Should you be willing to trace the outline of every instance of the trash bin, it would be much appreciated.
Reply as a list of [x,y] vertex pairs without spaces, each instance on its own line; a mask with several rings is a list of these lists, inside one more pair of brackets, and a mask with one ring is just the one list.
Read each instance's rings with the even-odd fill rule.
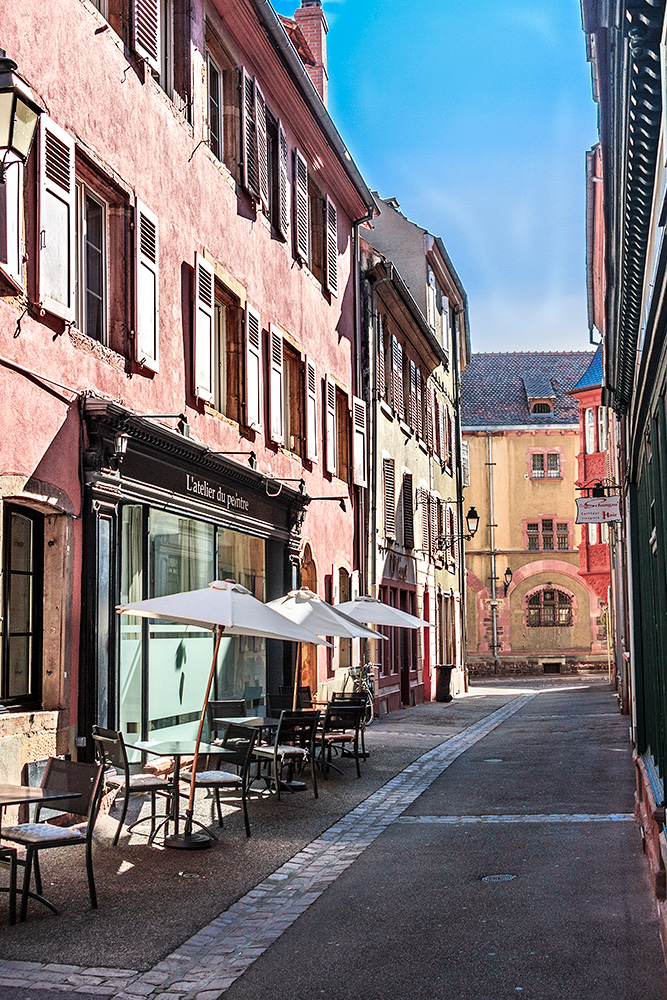
[[451,690],[451,674],[453,669],[453,665],[435,664],[436,676],[436,685],[435,700],[438,702],[449,702],[454,699]]

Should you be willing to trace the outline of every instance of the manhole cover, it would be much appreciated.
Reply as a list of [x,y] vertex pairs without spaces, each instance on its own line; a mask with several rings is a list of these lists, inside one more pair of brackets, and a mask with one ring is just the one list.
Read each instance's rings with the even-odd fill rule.
[[513,880],[518,876],[511,874],[495,874],[493,875],[488,875],[481,878],[481,881],[488,883],[494,883],[507,882]]

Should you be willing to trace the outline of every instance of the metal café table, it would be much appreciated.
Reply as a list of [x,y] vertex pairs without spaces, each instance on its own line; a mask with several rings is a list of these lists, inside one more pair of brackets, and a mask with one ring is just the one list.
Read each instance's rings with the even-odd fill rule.
[[[65,799],[81,798],[81,793],[77,792],[58,790],[52,790],[47,788],[9,784],[0,784],[0,840],[2,835],[2,820],[4,809],[11,805],[34,804]],[[58,913],[57,908],[40,894],[30,891],[29,896],[51,909],[54,913]],[[10,904],[10,924],[15,922],[15,899],[11,899]],[[8,888],[0,888],[1,892],[11,892],[12,886]],[[15,848],[7,847],[6,851],[15,851]],[[4,849],[0,846],[0,855]]]
[[[160,829],[171,821],[174,826],[174,834],[179,835],[179,819],[185,819],[180,813],[179,777],[180,773],[182,756],[194,756],[196,745],[196,739],[157,740],[152,740],[132,742],[125,742],[134,749],[157,756],[174,758],[174,778],[170,814],[156,828],[149,839],[151,844]],[[202,742],[199,746],[198,755],[209,756],[207,755],[233,756],[233,752],[217,746]]]

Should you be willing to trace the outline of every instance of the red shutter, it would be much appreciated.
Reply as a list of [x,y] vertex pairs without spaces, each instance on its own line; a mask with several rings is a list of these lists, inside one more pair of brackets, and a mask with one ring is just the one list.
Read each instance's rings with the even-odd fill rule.
[[160,73],[161,67],[161,35],[160,14],[161,0],[133,0],[133,47],[135,52],[146,61],[154,72]]
[[75,200],[76,196],[75,177],[75,140],[44,113],[40,119],[40,142],[38,208],[39,218],[37,299],[40,306],[48,312],[69,321],[74,319],[75,293]]
[[353,396],[352,401],[353,427],[353,481],[355,485],[366,486],[367,482],[366,474],[367,464],[367,412],[366,403],[360,398]]
[[242,84],[241,119],[243,144],[243,169],[242,174],[243,184],[247,191],[255,198],[260,198],[259,185],[259,169],[257,139],[257,115],[255,93],[255,82],[243,67],[241,70]]
[[270,437],[275,443],[284,444],[284,382],[283,349],[283,338],[281,332],[271,323],[269,329],[269,417]]
[[306,458],[313,462],[318,462],[318,417],[316,368],[310,356],[305,356],[305,388],[306,410],[305,430],[306,436]]
[[135,208],[136,272],[135,288],[136,292],[135,315],[135,358],[142,365],[155,372],[159,371],[159,322],[158,267],[159,263],[158,240],[158,221],[156,216],[137,199]]
[[286,239],[289,232],[289,195],[288,172],[288,149],[286,133],[279,119],[278,124],[278,186],[279,208],[279,229],[282,236]]
[[256,140],[258,159],[258,189],[263,209],[269,209],[269,177],[266,118],[266,102],[263,94],[258,84],[255,84],[256,132]]
[[337,443],[336,429],[336,398],[335,383],[327,376],[325,376],[325,419],[326,461],[326,471],[334,475],[337,470],[337,451],[336,447]]
[[246,303],[245,328],[246,340],[245,363],[245,391],[246,425],[251,428],[261,428],[261,326],[259,314],[256,309]]
[[337,296],[338,292],[338,248],[337,225],[337,211],[335,206],[327,195],[325,208],[326,218],[326,250],[325,254],[326,262],[326,288],[332,295]]
[[295,203],[295,233],[296,253],[303,262],[308,263],[309,257],[309,236],[310,228],[308,190],[308,169],[306,160],[296,148],[294,152],[295,172],[295,189],[294,193]]
[[195,272],[194,335],[193,340],[194,354],[193,361],[194,383],[194,393],[199,398],[211,402],[214,394],[213,364],[214,354],[213,338],[214,328],[214,269],[202,255],[195,253]]

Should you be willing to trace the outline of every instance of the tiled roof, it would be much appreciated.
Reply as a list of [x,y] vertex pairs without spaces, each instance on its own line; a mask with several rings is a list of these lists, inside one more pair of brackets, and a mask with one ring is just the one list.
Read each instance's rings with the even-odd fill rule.
[[572,391],[589,388],[595,388],[603,385],[602,349],[600,345],[588,367],[580,379],[574,387]]
[[[492,426],[545,425],[560,425],[578,422],[578,401],[567,394],[590,366],[594,356],[592,351],[575,352],[534,352],[473,354],[469,365],[462,377],[462,425],[464,429]],[[530,411],[527,394],[527,386],[550,387],[549,396],[553,397],[553,412],[536,414]]]

